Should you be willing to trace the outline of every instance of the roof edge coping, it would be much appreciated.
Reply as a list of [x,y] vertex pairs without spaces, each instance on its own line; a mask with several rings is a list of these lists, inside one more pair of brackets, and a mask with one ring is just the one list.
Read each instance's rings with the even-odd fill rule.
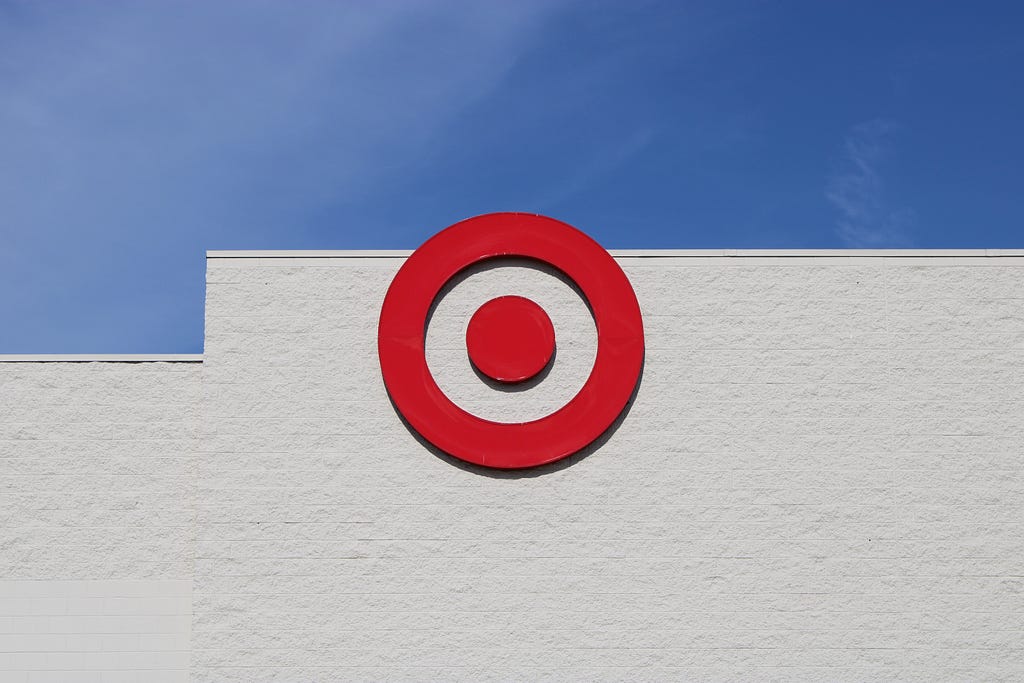
[[[1024,249],[608,249],[609,253],[615,257],[646,258],[697,257],[861,257],[867,256],[882,257],[1017,257],[1024,256]],[[413,250],[207,250],[206,258],[405,258],[412,254]]]
[[0,354],[0,363],[19,362],[97,362],[120,363],[164,362],[177,362],[194,363],[203,361],[203,354]]

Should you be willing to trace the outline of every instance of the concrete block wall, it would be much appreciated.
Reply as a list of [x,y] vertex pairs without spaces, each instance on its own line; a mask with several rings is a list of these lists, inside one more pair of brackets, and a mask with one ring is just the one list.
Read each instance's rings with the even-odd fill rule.
[[[914,257],[885,253],[860,256],[620,255],[646,315],[647,353],[643,379],[627,417],[601,444],[564,464],[518,473],[496,473],[462,465],[424,447],[400,422],[381,384],[375,344],[378,306],[402,257],[215,255],[209,262],[205,362],[0,362],[0,681],[234,680],[1017,680],[1024,676],[1024,452],[1024,257],[951,254]],[[529,419],[560,405],[586,377],[597,339],[579,296],[549,271],[507,261],[501,268],[477,269],[444,294],[429,325],[427,359],[441,386],[465,408],[496,419]],[[487,298],[513,292],[543,303],[559,336],[556,366],[541,384],[524,392],[495,392],[470,372],[461,339],[470,313]]]
[[172,362],[10,362],[13,357],[0,357],[0,680],[7,682],[70,681],[185,681],[188,677],[195,526],[194,515],[195,441],[201,364]]
[[[423,447],[398,418],[381,383],[375,340],[380,303],[401,258],[251,258],[221,253],[208,260],[206,349],[201,387],[191,673],[196,681],[403,680],[1019,680],[1024,674],[1024,258],[971,256],[620,256],[644,311],[648,352],[643,379],[627,417],[600,446],[567,463],[532,471],[497,473],[464,466]],[[432,370],[466,408],[522,416],[568,392],[580,369],[570,366],[552,386],[498,397],[472,385],[458,341],[474,297],[521,293],[522,286],[556,298],[558,286],[529,273],[486,280],[480,271],[435,311],[428,343]],[[585,364],[592,343],[570,297],[550,309],[560,344],[558,362]]]

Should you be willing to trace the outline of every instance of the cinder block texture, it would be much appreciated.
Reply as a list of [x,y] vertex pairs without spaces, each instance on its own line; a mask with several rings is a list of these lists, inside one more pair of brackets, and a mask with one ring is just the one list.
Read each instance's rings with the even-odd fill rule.
[[0,549],[0,579],[97,579],[192,578],[193,508],[195,445],[201,364],[192,363],[0,363]]
[[[538,470],[502,473],[462,465],[425,448],[398,418],[380,378],[375,335],[381,301],[400,258],[213,258],[208,262],[207,333],[200,408],[192,670],[196,681],[406,680],[904,680],[1020,680],[1024,673],[1024,259],[1008,257],[634,258],[619,258],[637,292],[645,318],[647,353],[642,382],[624,421],[584,456]],[[570,391],[580,368],[550,375],[534,390],[499,396],[466,371],[460,342],[470,298],[517,294],[535,274],[485,279],[482,272],[469,293],[452,290],[435,311],[428,338],[431,369],[466,408],[520,417]],[[588,363],[586,321],[570,297],[550,311],[560,343],[557,362]]]
[[195,442],[201,365],[192,363],[0,363],[0,681],[83,680],[183,680],[187,676],[194,547]]

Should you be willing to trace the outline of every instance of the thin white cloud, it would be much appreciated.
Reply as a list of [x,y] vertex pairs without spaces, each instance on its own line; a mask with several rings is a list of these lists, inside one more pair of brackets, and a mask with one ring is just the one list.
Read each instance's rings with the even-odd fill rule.
[[880,167],[888,150],[888,140],[897,127],[891,121],[876,119],[854,126],[845,141],[843,158],[827,183],[825,197],[840,213],[835,227],[838,235],[849,247],[889,247],[910,246],[912,242],[909,232],[913,227],[916,217],[912,209],[905,207],[893,207],[887,201]]

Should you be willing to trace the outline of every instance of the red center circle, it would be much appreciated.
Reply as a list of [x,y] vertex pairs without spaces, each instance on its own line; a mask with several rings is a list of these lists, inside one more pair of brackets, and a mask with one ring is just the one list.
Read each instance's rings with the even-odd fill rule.
[[535,302],[519,296],[503,296],[491,300],[482,305],[471,318],[467,329],[466,340],[469,357],[478,370],[490,378],[503,383],[519,383],[534,377],[546,367],[552,358],[555,346],[555,338],[553,326],[546,312]]

